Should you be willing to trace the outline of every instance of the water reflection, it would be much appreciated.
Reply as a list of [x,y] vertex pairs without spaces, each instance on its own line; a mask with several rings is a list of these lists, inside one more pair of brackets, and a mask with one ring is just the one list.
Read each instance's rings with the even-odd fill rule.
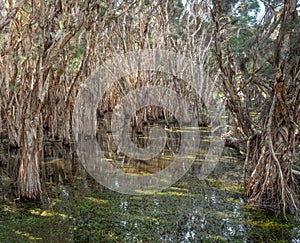
[[[138,196],[123,195],[106,189],[87,174],[77,160],[72,149],[65,148],[63,154],[61,148],[57,149],[49,145],[45,150],[43,169],[44,185],[50,199],[50,203],[43,206],[43,210],[58,216],[48,216],[48,221],[42,221],[46,216],[39,216],[38,210],[30,210],[21,217],[7,212],[1,214],[1,222],[13,222],[12,227],[16,227],[20,232],[24,232],[25,223],[28,217],[35,211],[34,217],[42,217],[31,221],[31,234],[46,241],[59,241],[59,236],[49,235],[48,231],[60,232],[67,241],[82,242],[90,241],[95,242],[131,242],[135,241],[146,242],[199,242],[203,241],[218,242],[227,241],[250,242],[277,242],[281,240],[285,242],[300,242],[299,225],[293,221],[288,222],[261,211],[245,208],[240,187],[240,183],[242,160],[232,150],[226,149],[220,163],[209,177],[202,181],[198,180],[195,175],[196,167],[201,165],[203,154],[199,153],[197,161],[186,175],[170,188],[152,195]],[[15,170],[17,154],[12,155],[6,154],[6,158],[1,165],[1,184],[2,196],[6,202],[11,200],[6,195],[13,196],[8,189],[11,182]],[[206,151],[204,145],[199,151]]]

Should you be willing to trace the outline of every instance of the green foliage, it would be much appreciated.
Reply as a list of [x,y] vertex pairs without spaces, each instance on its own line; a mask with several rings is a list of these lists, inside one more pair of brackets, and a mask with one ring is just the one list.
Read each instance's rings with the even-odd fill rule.
[[232,15],[233,16],[229,17],[233,19],[235,23],[239,24],[241,26],[252,26],[256,24],[258,15],[260,9],[259,4],[257,0],[241,0],[243,1],[238,1],[235,5],[233,9]]
[[100,15],[101,17],[105,16],[106,12],[107,14],[108,7],[107,3],[105,1],[101,0],[99,0],[99,5],[101,9],[100,11]]
[[229,37],[229,42],[231,49],[235,55],[238,55],[243,54],[243,53],[245,49],[245,45],[247,42],[253,35],[252,31],[249,29],[234,29]]
[[80,65],[82,57],[83,57],[85,51],[85,47],[82,43],[81,45],[69,45],[67,49],[68,57],[68,65],[67,70],[70,71],[74,71],[78,69]]
[[14,85],[10,85],[9,88],[10,91],[15,92],[19,90],[21,88],[18,86]]
[[256,41],[257,29],[259,27],[258,16],[259,12],[261,11],[260,6],[257,0],[243,0],[237,2],[232,8],[232,14],[228,14],[228,22],[231,26],[231,30],[229,31],[228,42],[230,46],[230,49],[236,59],[237,65],[243,65],[243,74],[245,78],[248,78],[253,70],[253,65],[255,61],[261,63],[262,67],[259,73],[260,74],[267,79],[272,79],[274,74],[273,67],[269,64],[268,59],[272,55],[271,48],[273,45],[273,40],[269,39],[258,49]]
[[235,4],[232,10],[232,14],[228,18],[228,23],[232,25],[232,29],[231,34],[229,37],[229,42],[232,50],[234,54],[238,55],[242,54],[245,50],[245,46],[247,42],[250,38],[254,36],[254,31],[256,27],[255,26],[257,22],[257,15],[259,11],[259,5],[257,0],[242,0]]

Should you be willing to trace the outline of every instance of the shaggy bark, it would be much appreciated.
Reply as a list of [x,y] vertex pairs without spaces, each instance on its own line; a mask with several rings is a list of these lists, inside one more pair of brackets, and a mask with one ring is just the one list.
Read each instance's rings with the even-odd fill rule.
[[[247,147],[247,155],[245,166],[252,161],[253,171],[247,183],[246,192],[247,204],[284,214],[288,212],[293,213],[299,212],[299,202],[293,190],[293,182],[292,165],[295,158],[295,142],[296,130],[299,119],[299,107],[300,103],[299,94],[300,81],[299,76],[300,61],[299,54],[299,19],[296,9],[296,0],[289,1],[285,0],[279,13],[274,14],[273,19],[266,24],[264,30],[256,33],[256,40],[251,39],[252,45],[256,45],[256,51],[263,48],[264,43],[279,25],[279,33],[274,43],[274,52],[269,61],[273,67],[276,78],[268,84],[256,80],[263,77],[257,75],[261,68],[258,64],[258,55],[252,55],[253,68],[249,79],[241,83],[238,77],[244,77],[243,69],[239,65],[226,42],[222,43],[222,35],[226,34],[226,23],[221,21],[221,15],[219,11],[219,1],[214,1],[215,5],[212,14],[215,25],[214,38],[217,58],[223,77],[221,86],[227,96],[228,108],[235,117],[241,130],[248,140]],[[245,102],[240,95],[248,84],[252,82],[260,87],[268,96],[261,114],[260,124],[256,127],[251,126],[249,111]]]
[[[46,1],[20,1],[15,7],[9,6],[12,1],[5,3],[5,8],[10,10],[4,19],[0,20],[0,29],[5,37],[1,39],[0,54],[0,84],[1,118],[6,124],[10,145],[21,148],[22,154],[20,160],[18,184],[20,197],[22,201],[33,200],[39,200],[41,196],[40,165],[42,161],[42,156],[44,133],[44,129],[49,132],[49,138],[63,140],[69,143],[71,136],[70,126],[72,105],[80,77],[84,80],[87,67],[88,57],[94,40],[93,36],[85,35],[86,38],[78,38],[78,35],[92,27],[95,22],[101,24],[99,12],[101,10],[96,2],[92,3],[85,1]],[[82,45],[83,41],[88,48],[81,57],[78,50]],[[74,63],[74,58],[78,63]]]
[[34,119],[25,119],[24,130],[23,143],[21,159],[19,171],[18,181],[20,198],[21,201],[33,201],[41,199],[42,191],[41,183],[40,178],[40,163],[42,156],[42,141],[39,141],[42,137],[40,133],[42,133],[41,126],[41,117],[37,117]]
[[295,145],[296,129],[299,117],[299,88],[292,89],[292,87],[299,87],[300,83],[299,75],[300,59],[297,53],[300,47],[299,44],[300,33],[295,24],[299,24],[299,20],[296,9],[296,0],[284,1],[281,13],[281,24],[279,34],[275,42],[274,57],[274,67],[277,72],[277,76],[271,97],[271,105],[268,116],[266,117],[259,143],[256,143],[255,150],[252,160],[255,166],[255,168],[250,178],[247,190],[248,204],[284,213],[289,212],[294,213],[299,211],[299,202],[293,190],[293,184],[292,165],[295,160]]

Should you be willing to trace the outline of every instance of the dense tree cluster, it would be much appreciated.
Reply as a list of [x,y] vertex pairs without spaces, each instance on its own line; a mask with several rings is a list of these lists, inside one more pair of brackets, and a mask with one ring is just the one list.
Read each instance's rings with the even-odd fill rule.
[[[96,68],[114,55],[145,49],[165,49],[181,53],[197,60],[203,79],[216,83],[228,109],[231,134],[247,142],[247,148],[245,168],[253,173],[245,177],[247,182],[246,193],[248,204],[282,213],[299,211],[299,203],[294,191],[293,164],[296,159],[295,150],[297,143],[300,103],[300,21],[297,0],[272,1],[243,0],[183,1],[179,0],[161,1],[136,0],[132,1],[100,1],[62,0],[0,1],[0,137],[7,137],[10,145],[21,149],[18,184],[21,200],[39,200],[42,194],[42,187],[40,179],[40,166],[43,154],[43,140],[61,141],[66,144],[72,143],[72,112],[79,87],[91,73]],[[129,76],[118,81],[105,96],[99,108],[101,114],[113,109],[125,93],[139,86],[142,76],[152,82],[153,73],[149,72]],[[177,92],[189,97],[189,89],[182,80],[174,78],[172,84]],[[193,93],[190,97],[197,105],[196,113],[203,112],[200,101]]]

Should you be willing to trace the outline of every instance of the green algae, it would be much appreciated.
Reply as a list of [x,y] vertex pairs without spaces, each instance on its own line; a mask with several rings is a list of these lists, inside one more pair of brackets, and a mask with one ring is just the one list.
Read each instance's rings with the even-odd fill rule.
[[[99,184],[85,172],[77,174],[70,180],[49,183],[45,183],[48,198],[45,203],[33,204],[21,204],[10,201],[3,201],[0,207],[0,242],[298,242],[300,238],[300,228],[298,220],[291,216],[284,218],[264,211],[246,207],[243,197],[240,170],[243,165],[242,159],[231,151],[226,152],[211,175],[201,181],[198,180],[195,167],[201,166],[201,161],[196,162],[187,174],[168,189],[148,195],[125,195],[110,190]],[[80,171],[84,171],[81,167]]]

